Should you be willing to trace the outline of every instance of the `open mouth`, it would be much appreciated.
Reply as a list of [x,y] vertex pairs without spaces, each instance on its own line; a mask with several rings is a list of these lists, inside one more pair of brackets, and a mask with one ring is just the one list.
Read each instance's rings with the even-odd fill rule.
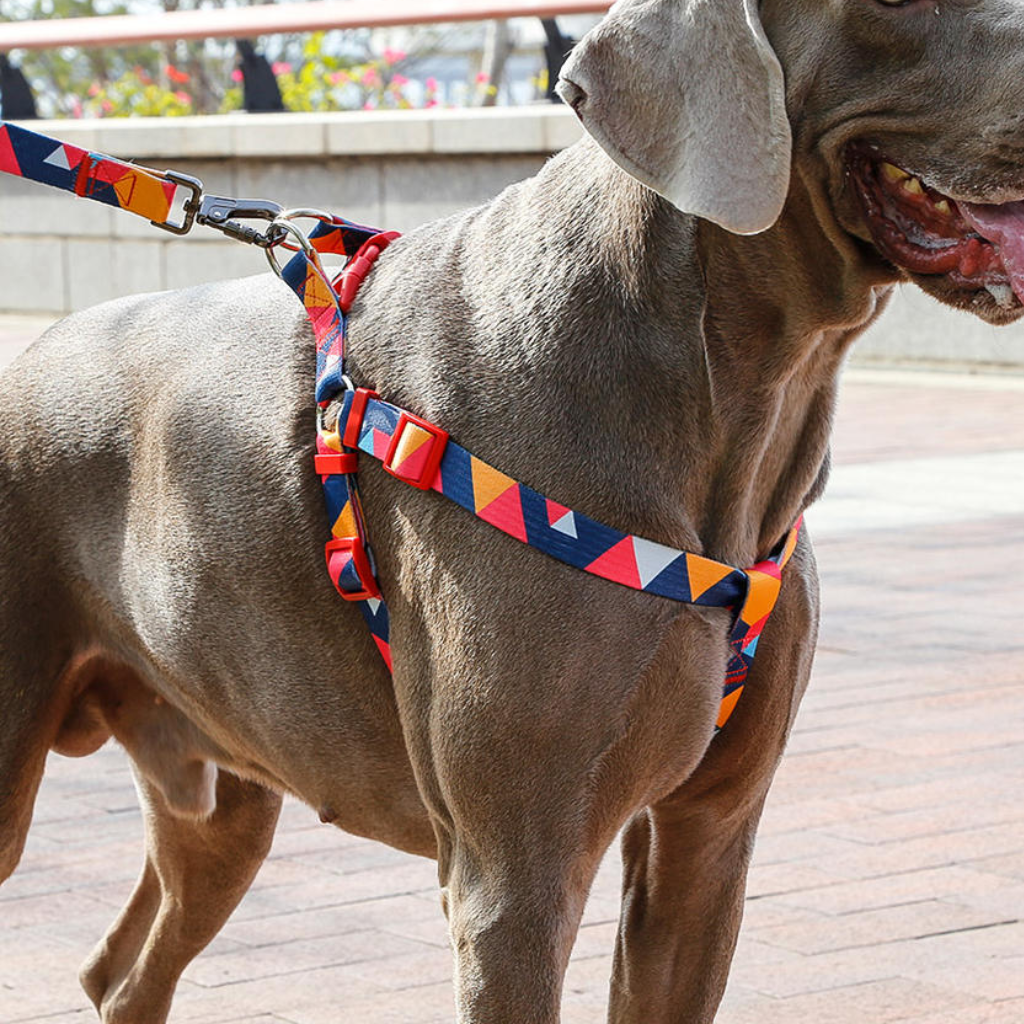
[[848,154],[849,166],[865,221],[880,252],[891,262],[915,275],[943,275],[955,289],[972,294],[986,290],[1003,310],[1015,310],[1024,305],[1024,201],[993,205],[975,204],[956,200],[935,190],[919,177],[889,161],[874,148],[863,144],[852,146]]

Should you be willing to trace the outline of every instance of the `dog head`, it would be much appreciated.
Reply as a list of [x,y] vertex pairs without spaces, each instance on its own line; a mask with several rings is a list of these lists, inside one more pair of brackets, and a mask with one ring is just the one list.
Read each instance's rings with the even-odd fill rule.
[[681,209],[741,235],[769,230],[780,219],[797,175],[814,198],[828,236],[840,232],[876,272],[914,282],[938,299],[998,324],[1024,316],[1024,2],[1010,0],[619,0],[605,20],[585,38],[566,64],[559,90],[594,138],[619,165]]

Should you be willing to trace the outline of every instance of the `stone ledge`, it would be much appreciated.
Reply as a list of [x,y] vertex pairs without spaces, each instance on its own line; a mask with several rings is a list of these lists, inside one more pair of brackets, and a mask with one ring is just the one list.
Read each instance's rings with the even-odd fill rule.
[[224,159],[234,157],[300,158],[331,155],[344,156],[493,153],[552,153],[573,143],[583,133],[573,113],[563,105],[540,104],[523,107],[267,115],[245,114],[200,117],[38,121],[30,127],[84,148],[128,159]]

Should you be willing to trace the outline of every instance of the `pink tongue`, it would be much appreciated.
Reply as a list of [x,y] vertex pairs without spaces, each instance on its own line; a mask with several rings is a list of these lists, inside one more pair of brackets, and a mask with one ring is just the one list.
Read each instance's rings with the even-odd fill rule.
[[1003,262],[1010,277],[1014,292],[1024,303],[1024,200],[998,205],[981,205],[962,202],[958,204],[965,219],[983,237],[998,247]]

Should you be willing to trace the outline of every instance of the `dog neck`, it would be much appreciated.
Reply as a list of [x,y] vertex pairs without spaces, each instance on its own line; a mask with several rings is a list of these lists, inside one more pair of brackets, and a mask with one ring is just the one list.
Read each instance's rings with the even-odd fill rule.
[[[757,236],[739,237],[701,220],[695,242],[705,285],[704,340],[712,400],[720,427],[721,450],[730,454],[718,467],[710,517],[702,529],[713,536],[719,522],[729,531],[740,531],[743,548],[755,541],[760,555],[822,491],[828,475],[830,438],[840,373],[852,343],[883,312],[891,293],[892,278],[865,261],[856,243],[840,229],[803,180],[796,176],[783,216],[773,228]],[[721,514],[726,509],[737,509],[738,515]],[[737,543],[722,537],[716,543]]]
[[[612,233],[622,261],[622,280],[639,294],[681,296],[681,311],[662,301],[661,324],[645,332],[652,338],[670,329],[681,342],[678,351],[657,370],[666,380],[674,376],[680,383],[678,448],[686,451],[682,438],[703,437],[705,456],[682,459],[675,473],[677,493],[694,518],[693,526],[705,551],[740,564],[765,554],[823,489],[829,467],[829,444],[840,371],[851,344],[887,305],[892,278],[866,262],[856,242],[842,231],[805,181],[797,176],[781,221],[764,234],[742,237],[686,216],[606,163],[604,191],[620,221]],[[701,284],[698,330],[693,280],[696,275]]]

